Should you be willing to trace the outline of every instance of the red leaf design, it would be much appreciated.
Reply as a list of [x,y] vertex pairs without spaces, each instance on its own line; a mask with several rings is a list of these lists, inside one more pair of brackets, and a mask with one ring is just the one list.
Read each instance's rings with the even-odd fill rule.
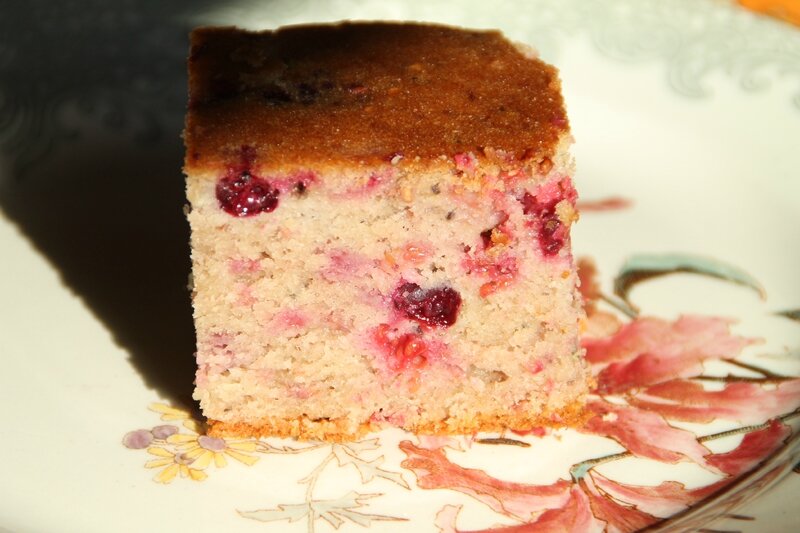
[[777,420],[772,420],[767,428],[747,434],[735,449],[726,453],[712,455],[708,457],[708,462],[729,476],[736,477],[754,468],[774,452],[791,434],[791,428]]
[[439,528],[441,533],[599,533],[605,530],[605,522],[596,519],[592,513],[587,495],[576,486],[570,490],[568,499],[565,506],[561,508],[549,510],[541,514],[535,522],[486,529],[465,531],[456,529],[455,524],[457,515],[461,508],[460,506],[447,505],[441,509],[437,515],[435,525]]
[[677,377],[690,377],[702,373],[703,368],[699,359],[663,359],[657,355],[647,353],[639,356],[629,363],[613,363],[599,373],[598,378],[597,392],[604,395],[622,393],[646,385]]
[[550,485],[534,485],[506,482],[493,478],[481,470],[464,468],[449,461],[442,449],[431,450],[418,447],[409,441],[404,441],[399,444],[400,449],[408,456],[402,463],[403,467],[414,471],[417,477],[417,484],[424,489],[446,488],[459,491],[474,497],[499,513],[522,520],[528,520],[534,515],[544,510],[563,506],[569,500],[569,492],[572,482],[561,479]]
[[596,200],[582,200],[576,203],[576,207],[581,213],[597,211],[595,212],[603,211],[622,210],[630,207],[633,205],[633,201],[629,199],[621,197],[610,197]]
[[738,354],[741,349],[753,341],[730,335],[729,329],[730,321],[722,318],[685,315],[672,322],[652,317],[643,317],[630,322],[611,338],[593,339],[585,339],[584,345],[587,349],[587,359],[593,364],[631,359],[642,353],[664,353],[668,359],[677,355],[696,355],[705,357],[731,358]]
[[602,394],[613,394],[658,383],[679,377],[688,377],[700,373],[702,360],[713,358],[729,359],[738,355],[744,347],[755,341],[731,335],[729,329],[730,321],[712,317],[682,316],[676,321],[672,322],[650,317],[637,319],[624,326],[612,336],[604,338],[585,338],[582,343],[587,351],[587,360],[598,367],[608,363],[598,374],[598,392]]
[[579,533],[602,532],[605,528],[605,522],[598,520],[592,512],[588,495],[578,486],[572,486],[568,502],[563,507],[547,510],[534,522],[520,526],[520,529],[508,530],[507,533],[515,532],[544,533]]
[[715,472],[715,468],[708,465],[704,457],[711,452],[698,442],[695,435],[691,432],[670,426],[660,415],[625,405],[615,405],[602,400],[595,400],[588,403],[588,410],[595,413],[579,431],[611,438],[617,441],[634,455],[667,463],[674,463],[689,459]]
[[741,382],[728,383],[722,390],[714,391],[706,390],[701,383],[679,380],[673,380],[649,388],[629,400],[631,404],[641,409],[657,412],[666,417],[677,420],[701,423],[707,423],[718,418],[738,421],[744,424],[756,424],[797,408],[800,403],[800,379],[793,379],[782,383],[770,390],[758,384]]
[[666,517],[681,511],[716,492],[732,482],[739,476],[754,468],[772,454],[785,440],[791,433],[791,428],[774,419],[767,428],[749,433],[735,449],[729,452],[709,455],[706,460],[711,465],[729,476],[709,485],[688,491],[683,484],[673,481],[666,481],[657,486],[646,486],[628,485],[611,480],[594,471],[590,474],[595,487],[616,499],[636,506],[638,510],[659,517]]
[[538,519],[533,522],[509,526],[504,526],[476,531],[455,530],[455,516],[459,509],[452,506],[445,506],[437,516],[437,525],[442,533],[602,533],[605,529],[605,522],[597,519],[592,512],[589,498],[578,486],[574,486],[569,492],[569,498],[563,507],[548,510],[541,514]]
[[456,528],[456,519],[462,507],[461,505],[444,505],[437,514],[435,520],[434,525],[439,528],[439,533],[460,533]]
[[608,523],[607,529],[608,533],[626,533],[638,531],[661,520],[634,507],[620,504],[611,498],[603,494],[595,487],[591,476],[585,476],[579,483],[589,499],[590,506],[595,517]]
[[656,486],[648,486],[628,485],[611,480],[593,470],[591,474],[595,486],[615,499],[634,505],[641,511],[650,515],[658,517],[666,517],[683,510],[700,499],[696,491],[687,491],[683,484],[675,481],[666,481]]

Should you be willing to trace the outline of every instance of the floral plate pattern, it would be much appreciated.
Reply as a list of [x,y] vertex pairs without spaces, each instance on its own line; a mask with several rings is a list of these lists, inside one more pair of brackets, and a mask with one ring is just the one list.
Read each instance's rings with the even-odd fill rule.
[[[229,6],[120,2],[111,14],[102,2],[27,3],[0,20],[10,38],[0,46],[0,232],[0,340],[5,366],[1,374],[4,476],[13,482],[0,484],[0,531],[121,531],[160,530],[291,531],[790,531],[800,520],[791,492],[798,489],[800,378],[800,300],[795,267],[800,259],[800,186],[796,140],[800,138],[800,31],[787,24],[754,15],[725,0],[582,0],[480,3],[366,1],[238,3]],[[499,27],[516,39],[533,44],[561,70],[576,145],[583,216],[574,233],[574,251],[582,260],[583,291],[589,316],[583,342],[597,379],[587,423],[579,429],[446,438],[423,437],[390,430],[347,444],[301,443],[287,440],[219,439],[206,436],[191,400],[191,321],[184,287],[188,264],[179,167],[185,32],[192,24],[223,23],[262,27],[348,18],[428,20],[480,27]]]
[[[598,380],[588,405],[590,417],[576,432],[614,440],[623,450],[597,456],[594,446],[582,449],[587,458],[570,466],[564,476],[549,484],[518,483],[489,475],[484,469],[464,467],[454,458],[486,445],[522,447],[527,454],[538,454],[544,437],[569,438],[568,431],[552,431],[543,428],[494,436],[439,437],[404,435],[396,446],[406,455],[399,468],[383,469],[388,443],[382,435],[350,444],[292,443],[271,439],[221,439],[207,436],[188,412],[158,403],[149,406],[165,421],[183,421],[183,428],[170,424],[128,432],[122,442],[129,449],[145,449],[150,458],[143,466],[157,470],[153,481],[166,484],[180,477],[196,481],[205,480],[210,466],[225,467],[230,459],[251,467],[261,454],[296,455],[325,449],[326,455],[297,483],[306,485],[305,500],[254,510],[236,510],[241,517],[263,522],[305,521],[310,532],[319,520],[337,528],[347,523],[367,527],[381,521],[405,521],[414,517],[363,512],[366,501],[386,495],[352,490],[334,499],[314,499],[314,489],[320,475],[330,465],[356,468],[363,487],[380,478],[411,491],[402,471],[415,476],[415,490],[447,489],[468,495],[513,524],[481,528],[481,532],[539,531],[632,532],[653,526],[697,528],[756,495],[788,473],[800,458],[796,428],[789,423],[800,416],[800,377],[782,375],[738,359],[743,349],[760,341],[732,335],[729,319],[684,315],[673,321],[641,316],[626,297],[631,286],[641,280],[679,272],[695,272],[743,284],[763,293],[763,288],[742,270],[706,258],[672,254],[665,256],[633,256],[617,276],[614,297],[603,293],[594,277],[595,267],[590,259],[580,261],[583,295],[588,317],[583,343]],[[715,476],[715,481],[692,488],[669,477],[657,485],[623,483],[599,471],[600,465],[632,458],[644,459],[668,465],[691,461]],[[467,531],[456,526],[463,505],[446,504],[436,514],[433,524],[444,533]],[[742,424],[724,431],[687,430],[674,423],[687,422],[705,426],[719,418]],[[714,452],[704,445],[737,436],[742,440],[725,452]],[[629,321],[597,308],[600,300],[621,312]],[[608,201],[583,205],[584,213],[599,205],[606,209]],[[735,487],[739,478],[749,476],[746,486]],[[798,311],[781,313],[791,319]]]

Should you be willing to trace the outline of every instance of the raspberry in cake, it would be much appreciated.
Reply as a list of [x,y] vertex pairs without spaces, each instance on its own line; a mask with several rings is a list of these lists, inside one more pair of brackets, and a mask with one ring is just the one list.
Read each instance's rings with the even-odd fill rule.
[[589,378],[577,337],[582,314],[569,235],[576,214],[569,129],[556,70],[494,31],[474,31],[424,24],[346,23],[335,25],[301,26],[255,33],[231,28],[202,28],[193,32],[189,63],[190,99],[185,133],[187,190],[190,205],[197,356],[196,393],[213,435],[273,435],[334,440],[350,439],[387,425],[421,433],[466,433],[569,424],[579,417]]

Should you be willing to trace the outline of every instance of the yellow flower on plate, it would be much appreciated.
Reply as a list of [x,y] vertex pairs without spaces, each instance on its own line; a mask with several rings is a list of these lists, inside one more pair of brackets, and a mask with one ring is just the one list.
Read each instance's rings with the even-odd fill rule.
[[187,420],[191,418],[191,414],[185,410],[172,407],[162,403],[152,403],[147,407],[151,410],[161,414],[161,420],[168,421],[183,420]]
[[216,467],[220,468],[227,465],[227,456],[249,466],[258,461],[258,457],[250,455],[257,450],[258,444],[256,440],[233,440],[229,441],[222,438],[212,437],[204,435],[175,434],[166,439],[169,443],[174,445],[182,451],[182,456],[190,460],[193,468],[204,469],[213,461]]
[[174,453],[160,446],[152,446],[147,449],[148,453],[158,458],[148,461],[145,465],[146,468],[156,468],[165,467],[154,477],[154,481],[166,484],[174,480],[178,474],[185,478],[187,477],[198,482],[203,480],[208,476],[203,471],[194,467],[193,460],[187,457],[182,453]]

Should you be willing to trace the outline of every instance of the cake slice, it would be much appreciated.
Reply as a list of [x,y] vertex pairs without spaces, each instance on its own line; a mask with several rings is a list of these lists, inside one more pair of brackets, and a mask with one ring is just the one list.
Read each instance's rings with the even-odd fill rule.
[[197,351],[196,397],[214,435],[290,436],[306,439],[344,440],[387,425],[421,433],[466,433],[569,424],[579,418],[589,378],[577,337],[582,314],[568,232],[576,217],[569,129],[556,70],[493,31],[469,31],[430,24],[347,23],[337,25],[297,26],[257,34],[230,28],[204,28],[193,31],[189,66],[190,100],[185,132],[187,188],[190,210]]

